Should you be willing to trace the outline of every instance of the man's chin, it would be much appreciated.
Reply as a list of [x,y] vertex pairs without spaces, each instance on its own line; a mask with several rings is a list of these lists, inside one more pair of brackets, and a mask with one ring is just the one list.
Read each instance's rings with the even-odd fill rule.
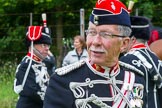
[[45,58],[49,55],[43,55],[43,58]]
[[91,57],[91,62],[94,64],[98,64],[99,65],[103,63],[103,60],[102,59],[92,58]]
[[43,54],[42,55],[38,55],[39,58],[43,60],[48,56]]

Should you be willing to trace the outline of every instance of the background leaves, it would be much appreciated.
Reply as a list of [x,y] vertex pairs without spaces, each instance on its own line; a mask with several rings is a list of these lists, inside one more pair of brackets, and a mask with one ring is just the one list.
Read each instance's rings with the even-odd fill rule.
[[[92,9],[95,5],[96,0],[0,0],[1,7],[0,8],[0,58],[0,62],[4,60],[11,61],[15,61],[15,59],[19,62],[24,55],[26,54],[27,50],[25,47],[24,43],[23,43],[26,31],[26,27],[30,25],[31,23],[30,18],[32,17],[32,25],[42,25],[42,21],[41,14],[46,12],[47,16],[47,25],[51,28],[52,32],[53,44],[51,48],[52,54],[53,52],[55,56],[56,54],[57,62],[58,66],[59,66],[62,60],[64,51],[63,49],[64,45],[63,39],[67,39],[71,40],[75,35],[80,34],[80,10],[82,7],[85,11],[85,29],[87,28],[88,24],[89,16]],[[151,19],[152,23],[157,26],[162,27],[162,1],[160,0],[134,0],[135,4],[132,12],[131,15],[134,15],[145,16]],[[121,0],[124,4],[128,5],[129,0]],[[31,15],[32,12],[32,16],[29,15]]]

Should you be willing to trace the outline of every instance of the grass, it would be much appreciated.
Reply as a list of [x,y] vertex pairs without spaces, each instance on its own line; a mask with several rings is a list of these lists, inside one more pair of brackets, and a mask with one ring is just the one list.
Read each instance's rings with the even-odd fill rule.
[[15,73],[16,65],[15,65],[12,63],[8,62],[6,63],[2,66],[0,68],[0,75],[1,73],[0,78],[0,108],[15,108],[16,103],[18,96],[15,92],[14,94],[13,87],[14,75]]
[[4,82],[0,83],[1,87],[0,85],[0,108],[14,108],[15,106],[16,101],[17,97],[17,93],[16,95],[13,91],[13,87],[12,89],[13,84],[12,81],[8,81],[5,85],[5,82],[3,83]]

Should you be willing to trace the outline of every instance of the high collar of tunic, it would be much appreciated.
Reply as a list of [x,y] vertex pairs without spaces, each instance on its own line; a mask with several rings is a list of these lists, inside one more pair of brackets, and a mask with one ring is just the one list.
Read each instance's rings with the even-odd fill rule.
[[[32,59],[37,62],[41,62],[41,59],[37,56],[33,54]],[[27,55],[29,57],[31,57],[31,52],[28,52]]]
[[95,73],[105,77],[111,77],[116,76],[119,72],[119,65],[117,62],[116,65],[110,68],[105,66],[101,66],[96,64],[92,64],[89,62],[91,65],[90,65],[92,69],[93,70],[95,70],[92,72],[96,72]]
[[136,43],[138,44],[134,44],[131,49],[130,51],[136,50],[139,49],[145,49],[146,47],[146,45],[142,43]]

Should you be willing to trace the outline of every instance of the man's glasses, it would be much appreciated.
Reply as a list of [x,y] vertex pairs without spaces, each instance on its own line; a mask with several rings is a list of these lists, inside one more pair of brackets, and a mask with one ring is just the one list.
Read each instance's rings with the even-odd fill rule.
[[97,31],[95,30],[90,30],[92,29],[88,30],[85,31],[86,35],[91,36],[97,36],[95,35],[99,34],[99,36],[110,39],[110,38],[117,37],[123,37],[121,38],[125,37],[123,36],[112,34],[108,32],[104,31],[97,33]]

